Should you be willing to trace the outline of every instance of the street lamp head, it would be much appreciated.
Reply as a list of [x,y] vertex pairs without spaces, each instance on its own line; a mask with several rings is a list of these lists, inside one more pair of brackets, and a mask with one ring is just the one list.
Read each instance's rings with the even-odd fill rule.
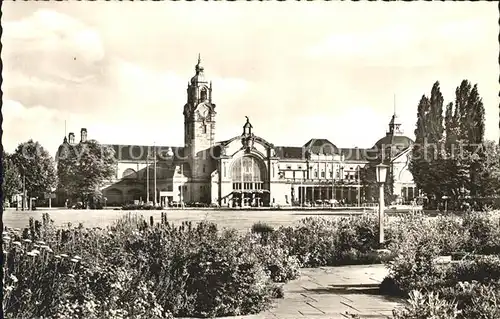
[[172,149],[173,148],[169,147],[166,154],[170,159],[171,156],[172,158],[174,154]]
[[388,165],[382,164],[383,163],[376,165],[376,179],[378,183],[385,183],[387,174]]

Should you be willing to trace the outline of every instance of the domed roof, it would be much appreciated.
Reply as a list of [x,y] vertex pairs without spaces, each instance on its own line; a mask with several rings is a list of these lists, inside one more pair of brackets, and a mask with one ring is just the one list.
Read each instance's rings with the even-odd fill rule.
[[202,83],[200,82],[205,82],[205,78],[203,73],[201,72],[197,74],[191,78],[191,84]]
[[386,135],[386,136],[380,139],[375,143],[374,148],[381,150],[381,149],[385,149],[388,147],[396,146],[399,149],[405,149],[414,143],[414,141],[407,137],[402,135]]
[[191,84],[197,84],[195,83],[205,82],[204,72],[204,68],[201,64],[201,58],[199,54],[198,58],[198,62],[196,66],[195,67],[196,75],[191,78]]
[[314,138],[310,140],[303,146],[313,154],[322,155],[331,155],[340,154],[340,152],[337,146],[332,143],[327,139],[314,139]]
[[398,151],[403,150],[407,148],[413,144],[413,140],[403,135],[403,131],[401,128],[401,123],[397,114],[395,110],[393,114],[388,126],[389,130],[387,131],[386,136],[378,140],[375,144],[373,148],[376,150],[386,150],[389,148],[395,149]]

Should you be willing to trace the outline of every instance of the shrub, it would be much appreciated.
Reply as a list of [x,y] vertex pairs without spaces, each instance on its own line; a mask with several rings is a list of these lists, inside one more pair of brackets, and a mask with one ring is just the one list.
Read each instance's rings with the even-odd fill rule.
[[299,221],[298,225],[286,227],[281,227],[272,234],[272,241],[279,243],[283,247],[289,249],[291,255],[296,255],[301,265],[307,267],[330,266],[366,263],[377,263],[381,262],[380,256],[373,251],[378,247],[378,217],[374,214],[365,214],[361,216],[345,217],[336,219],[314,218],[306,218]]
[[455,286],[439,289],[435,292],[425,292],[413,291],[410,295],[407,306],[402,309],[393,310],[394,318],[405,319],[422,318],[450,318],[467,319],[474,318],[495,319],[500,317],[500,308],[498,302],[500,297],[499,282],[485,284],[474,281],[470,282],[459,282]]
[[262,261],[257,258],[248,245],[243,245],[240,235],[234,231],[228,230],[218,233],[216,225],[209,223],[201,223],[194,227],[189,223],[184,223],[178,227],[168,223],[147,229],[141,234],[136,234],[129,239],[126,248],[135,258],[137,268],[156,282],[155,291],[162,291],[157,301],[177,316],[200,316],[205,317],[237,315],[259,312],[270,306],[273,287]]
[[445,280],[446,274],[445,269],[436,264],[435,260],[440,254],[442,250],[440,246],[440,234],[436,231],[432,222],[417,216],[405,219],[406,223],[400,226],[401,233],[397,234],[398,241],[392,241],[390,250],[394,252],[396,256],[393,260],[388,263],[389,276],[393,279],[400,291],[407,293],[413,290],[421,290],[425,291],[439,285]]
[[272,226],[262,222],[257,222],[252,225],[252,229],[251,230],[253,233],[264,234],[270,233],[274,231],[274,229]]
[[[371,264],[381,262],[381,256],[374,251],[379,247],[379,227],[377,214],[363,214],[365,215],[347,217],[339,219],[336,225],[335,256],[335,261],[333,265]],[[390,232],[387,237],[390,239]]]
[[486,284],[480,283],[476,281],[470,282],[460,282],[454,287],[443,289],[443,294],[448,300],[457,300],[457,306],[461,313],[459,317],[464,319],[473,318],[478,318],[493,319],[500,318],[500,285],[498,281]]
[[260,236],[261,244],[266,245],[268,242],[270,234],[274,232],[274,228],[271,226],[267,224],[262,222],[259,222],[252,225],[251,232]]
[[42,224],[32,220],[30,227],[24,231],[12,230],[4,234],[4,271],[6,277],[3,302],[6,317],[123,318],[170,318],[172,312],[176,315],[210,317],[228,315],[241,315],[259,312],[270,306],[273,297],[282,295],[282,291],[272,283],[270,276],[279,282],[298,276],[298,262],[280,247],[263,246],[256,241],[250,242],[233,230],[218,231],[216,225],[209,223],[194,224],[187,222],[175,226],[162,217],[162,222],[153,226],[142,218],[135,218],[129,215],[106,229],[88,229],[81,226],[56,229],[46,215]]
[[453,285],[462,281],[474,281],[482,283],[496,282],[500,280],[500,256],[480,256],[470,260],[464,260],[458,263],[452,265],[449,269],[448,281]]
[[262,263],[264,267],[269,273],[271,279],[275,282],[283,283],[298,278],[300,274],[300,263],[297,257],[290,254],[287,249],[273,243],[266,245],[255,244],[260,239],[253,239],[249,236],[243,240],[245,241],[241,245],[250,244],[252,251]]
[[475,252],[481,254],[500,254],[500,224],[498,218],[487,212],[474,212],[465,214],[463,218],[463,227],[468,231],[468,238],[465,240],[464,249],[470,252]]
[[406,294],[411,291],[409,305],[401,311],[394,312],[395,318],[461,318],[498,318],[500,314],[498,302],[500,295],[500,257],[496,255],[478,256],[455,263],[440,265],[435,262],[436,256],[459,250],[490,254],[494,252],[499,241],[495,238],[499,234],[497,221],[489,215],[473,213],[465,216],[462,223],[459,218],[439,216],[432,221],[417,215],[407,217],[404,223],[398,222],[392,225],[396,239],[391,244],[391,249],[397,253],[397,257],[387,265],[391,276],[386,278],[381,286],[381,291],[396,294]]
[[402,309],[395,309],[393,312],[393,318],[398,319],[427,319],[431,318],[448,319],[457,319],[460,312],[457,307],[456,303],[444,299],[439,296],[439,294],[431,292],[429,293],[422,293],[417,290],[410,292],[410,297],[408,301],[408,305]]
[[297,226],[280,227],[277,231],[272,234],[272,240],[278,243],[281,247],[289,249],[291,255],[297,256],[298,261],[302,266],[311,267],[315,267],[335,264],[335,225],[334,221],[320,218],[307,218],[300,221]]
[[[103,267],[99,266],[94,260],[62,253],[56,255],[50,247],[41,242],[35,243],[27,239],[21,242],[9,240],[6,244],[5,262],[4,267],[5,278],[3,306],[6,318],[29,317],[80,318],[100,318],[104,317],[125,318],[165,317],[171,318],[170,314],[155,302],[156,298],[155,294],[148,289],[152,284],[149,280],[144,281],[137,277],[133,270],[124,267],[110,265]],[[9,234],[16,235],[14,230]],[[4,240],[10,237],[4,235]]]

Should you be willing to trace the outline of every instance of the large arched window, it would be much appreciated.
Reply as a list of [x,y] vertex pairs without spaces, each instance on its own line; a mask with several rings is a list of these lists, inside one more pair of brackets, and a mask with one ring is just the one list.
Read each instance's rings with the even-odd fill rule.
[[125,170],[122,175],[122,178],[127,179],[133,179],[137,178],[137,174],[136,171],[130,168],[129,168]]
[[265,167],[263,163],[256,158],[252,156],[245,156],[240,158],[235,159],[232,164],[231,171],[231,176],[233,183],[233,189],[238,190],[242,189],[245,190],[249,190],[262,189],[266,174]]

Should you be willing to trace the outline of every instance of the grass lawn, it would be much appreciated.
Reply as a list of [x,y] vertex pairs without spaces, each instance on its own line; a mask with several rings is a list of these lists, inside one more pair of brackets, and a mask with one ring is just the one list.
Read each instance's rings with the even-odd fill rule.
[[[184,221],[188,221],[197,222],[205,220],[213,222],[222,227],[229,227],[244,231],[250,229],[254,223],[261,221],[273,226],[278,227],[282,225],[290,225],[301,219],[312,216],[336,218],[340,216],[346,216],[350,214],[360,214],[360,212],[344,211],[292,210],[237,210],[169,209],[163,212],[167,212],[169,221],[179,224]],[[147,218],[152,215],[156,221],[160,221],[162,211],[144,210],[140,211],[106,210],[82,210],[60,209],[40,209],[36,211],[18,211],[10,209],[3,212],[3,221],[5,226],[15,228],[23,228],[28,225],[30,217],[41,220],[43,213],[48,212],[57,225],[61,226],[70,223],[76,227],[80,222],[86,227],[105,227],[111,224],[117,219],[130,213],[135,214],[142,215]]]

